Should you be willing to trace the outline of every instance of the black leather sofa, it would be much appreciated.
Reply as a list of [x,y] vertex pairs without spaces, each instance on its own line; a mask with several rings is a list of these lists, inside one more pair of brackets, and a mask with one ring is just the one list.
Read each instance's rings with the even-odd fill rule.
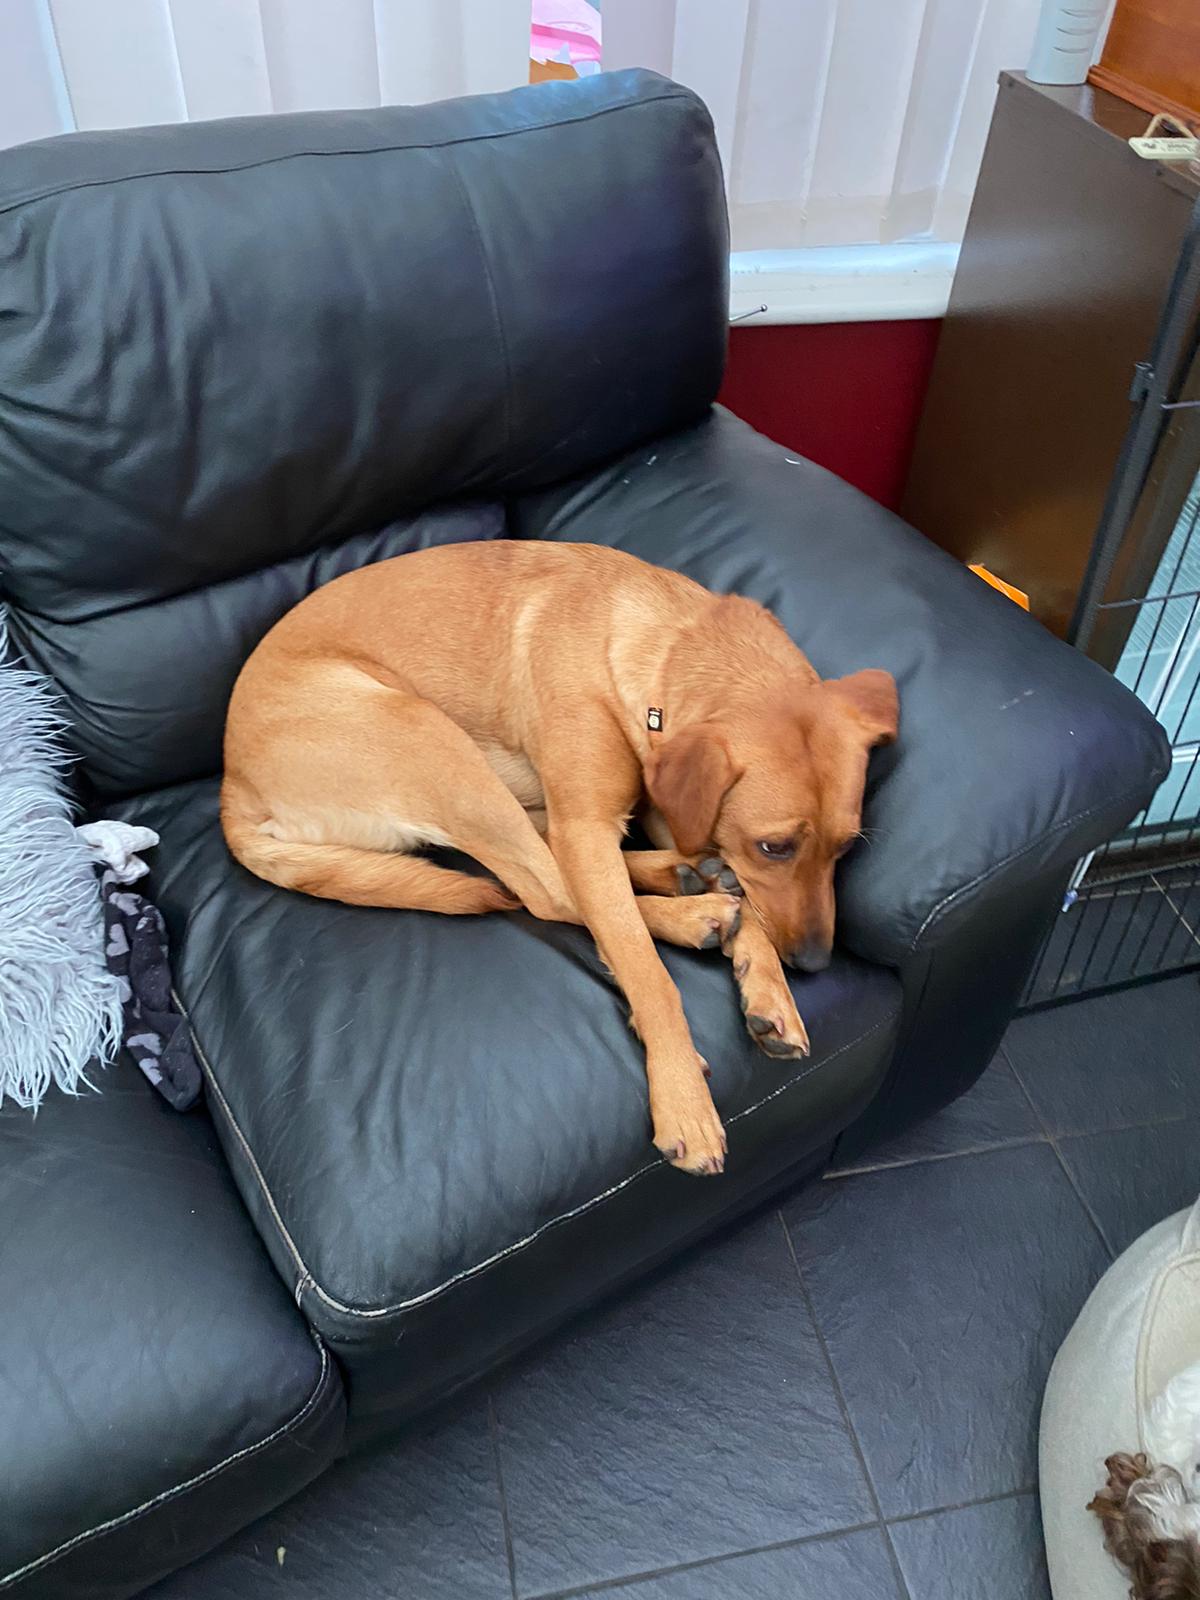
[[[124,1062],[103,1075],[102,1092],[0,1117],[0,1593],[54,1600],[119,1600],[188,1561],[298,1489],[340,1453],[374,1438],[767,1195],[945,1103],[970,1085],[991,1057],[1073,862],[1145,804],[1168,765],[1162,732],[1127,692],[877,505],[713,407],[725,353],[728,238],[710,118],[692,94],[650,74],[626,73],[453,104],[69,136],[0,155],[0,564],[16,642],[62,691],[89,810],[149,823],[162,835],[150,884],[174,935],[178,991],[204,1059],[206,1106],[178,1115]],[[470,920],[345,908],[270,889],[228,858],[216,819],[223,706],[238,666],[267,625],[309,587],[348,567],[463,533],[608,542],[772,605],[824,675],[886,666],[901,685],[902,735],[872,762],[865,843],[841,869],[839,950],[828,972],[795,980],[815,1049],[807,1062],[773,1063],[748,1041],[722,957],[666,950],[730,1135],[728,1174],[705,1182],[667,1169],[649,1146],[643,1069],[620,1002],[585,933],[516,916]]]

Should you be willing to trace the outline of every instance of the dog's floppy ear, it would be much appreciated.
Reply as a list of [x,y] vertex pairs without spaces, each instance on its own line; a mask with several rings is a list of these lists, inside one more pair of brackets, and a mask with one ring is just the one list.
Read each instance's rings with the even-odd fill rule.
[[648,760],[645,771],[648,796],[665,819],[680,853],[693,856],[711,844],[722,800],[739,775],[720,730],[709,724],[698,724],[680,731],[661,744]]
[[824,686],[844,705],[849,709],[868,734],[872,746],[894,742],[898,732],[899,706],[895,681],[891,674],[881,669],[866,669],[842,678],[828,681]]

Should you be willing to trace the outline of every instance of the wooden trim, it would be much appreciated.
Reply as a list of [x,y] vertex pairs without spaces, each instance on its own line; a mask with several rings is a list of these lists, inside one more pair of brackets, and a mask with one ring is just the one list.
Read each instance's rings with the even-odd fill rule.
[[1099,65],[1093,69],[1093,81],[1146,110],[1200,116],[1200,3],[1196,0],[1116,0]]
[[1101,64],[1092,67],[1088,74],[1088,83],[1109,92],[1152,115],[1159,113],[1166,113],[1178,118],[1188,126],[1196,126],[1200,120],[1194,110],[1129,79],[1122,74]]

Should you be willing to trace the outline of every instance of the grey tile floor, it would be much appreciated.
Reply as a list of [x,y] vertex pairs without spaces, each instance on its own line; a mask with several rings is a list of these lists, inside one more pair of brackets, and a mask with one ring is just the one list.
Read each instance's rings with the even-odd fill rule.
[[1042,1385],[1055,1349],[1104,1266],[1146,1226],[1193,1200],[1200,1186],[1200,981],[1195,973],[1018,1019],[979,1085],[936,1118],[794,1195],[575,1325],[390,1447],[339,1465],[298,1498],[153,1591],[156,1600],[402,1600],[525,1600],[602,1595],[647,1600],[1048,1600],[1036,1495],[1036,1430]]

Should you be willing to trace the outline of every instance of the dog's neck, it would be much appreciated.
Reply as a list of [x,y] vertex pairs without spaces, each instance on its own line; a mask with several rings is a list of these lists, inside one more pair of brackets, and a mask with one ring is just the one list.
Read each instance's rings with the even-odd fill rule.
[[[664,721],[668,706],[686,707],[686,724],[708,720],[739,704],[765,705],[775,701],[792,699],[797,692],[820,681],[814,669],[772,614],[751,600],[738,596],[719,597],[703,616],[681,629],[667,655],[664,688]],[[677,710],[675,732],[681,720]]]
[[638,671],[628,676],[622,673],[621,696],[629,718],[627,734],[644,761],[655,743],[690,725],[716,719],[738,706],[747,705],[761,709],[774,703],[791,703],[800,692],[819,683],[819,676],[774,616],[756,603],[739,596],[714,597],[672,633],[665,649],[638,653]]

